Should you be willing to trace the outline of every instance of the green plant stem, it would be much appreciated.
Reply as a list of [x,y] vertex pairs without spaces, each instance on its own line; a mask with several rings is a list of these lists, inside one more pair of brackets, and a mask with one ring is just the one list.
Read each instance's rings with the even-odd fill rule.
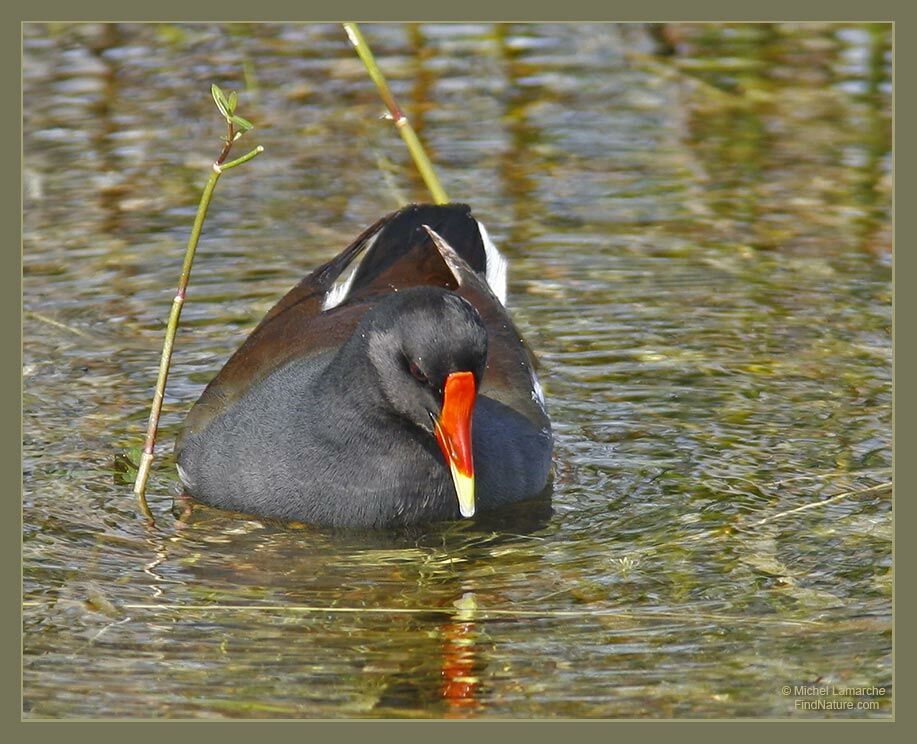
[[224,164],[219,163],[228,153],[228,148],[224,148],[218,161],[213,164],[210,175],[203,191],[187,247],[176,294],[173,300],[164,340],[157,381],[153,398],[146,437],[134,486],[141,510],[150,523],[154,523],[153,517],[146,500],[145,493],[153,459],[157,432],[177,329],[186,294],[194,257],[205,219],[217,182],[224,171],[248,161],[263,151],[263,147],[259,146],[244,156]]
[[389,112],[393,121],[408,149],[421,176],[436,203],[444,204],[450,201],[437,176],[421,142],[406,116],[400,108],[375,60],[371,50],[356,23],[349,22],[342,24],[350,41],[366,68]]
[[221,173],[225,171],[247,162],[255,157],[265,149],[260,145],[245,155],[231,161],[214,167],[220,169]]
[[816,508],[820,508],[852,496],[857,496],[884,490],[890,490],[894,487],[892,482],[888,482],[861,489],[857,489],[844,492],[823,500],[808,503],[798,507],[777,513],[759,520],[749,525],[748,528],[754,528],[789,515]]

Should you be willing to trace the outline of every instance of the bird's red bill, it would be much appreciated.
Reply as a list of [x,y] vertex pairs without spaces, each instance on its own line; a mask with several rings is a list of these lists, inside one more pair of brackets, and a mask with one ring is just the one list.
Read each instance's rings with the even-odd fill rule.
[[451,471],[462,515],[466,517],[473,516],[475,508],[474,497],[474,475],[471,433],[472,415],[476,397],[476,389],[474,377],[470,371],[451,373],[446,379],[442,410],[435,429],[437,440]]

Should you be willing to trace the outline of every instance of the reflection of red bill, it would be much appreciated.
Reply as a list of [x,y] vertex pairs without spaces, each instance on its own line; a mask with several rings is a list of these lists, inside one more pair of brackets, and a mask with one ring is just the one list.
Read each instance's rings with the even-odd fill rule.
[[441,415],[435,423],[435,433],[445,459],[450,468],[462,516],[471,517],[475,512],[474,485],[474,474],[471,435],[472,414],[476,397],[475,381],[472,372],[453,372],[446,379]]
[[477,707],[479,702],[476,696],[479,679],[474,673],[476,654],[474,642],[476,635],[474,623],[450,623],[443,628],[444,642],[443,656],[441,670],[443,681],[441,695],[451,708],[460,708]]

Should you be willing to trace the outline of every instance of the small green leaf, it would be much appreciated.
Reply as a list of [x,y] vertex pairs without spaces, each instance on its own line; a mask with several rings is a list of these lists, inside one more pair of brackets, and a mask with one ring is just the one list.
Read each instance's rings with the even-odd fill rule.
[[232,123],[242,132],[246,132],[254,128],[253,124],[247,120],[241,117],[236,115],[232,115],[231,118]]
[[214,84],[212,86],[212,93],[218,102],[225,106],[227,103],[226,95],[218,85]]
[[232,91],[229,96],[227,109],[229,114],[231,115],[234,113],[237,103],[237,99],[238,97],[236,92]]
[[228,102],[224,93],[216,84],[212,84],[211,89],[211,93],[214,101],[223,116],[228,119],[230,116]]

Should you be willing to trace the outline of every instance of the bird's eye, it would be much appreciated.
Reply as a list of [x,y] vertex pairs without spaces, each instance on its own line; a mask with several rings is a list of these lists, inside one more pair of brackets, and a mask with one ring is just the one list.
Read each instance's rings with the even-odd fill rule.
[[429,381],[428,378],[415,362],[411,361],[409,365],[409,369],[413,377],[421,383],[426,385]]

